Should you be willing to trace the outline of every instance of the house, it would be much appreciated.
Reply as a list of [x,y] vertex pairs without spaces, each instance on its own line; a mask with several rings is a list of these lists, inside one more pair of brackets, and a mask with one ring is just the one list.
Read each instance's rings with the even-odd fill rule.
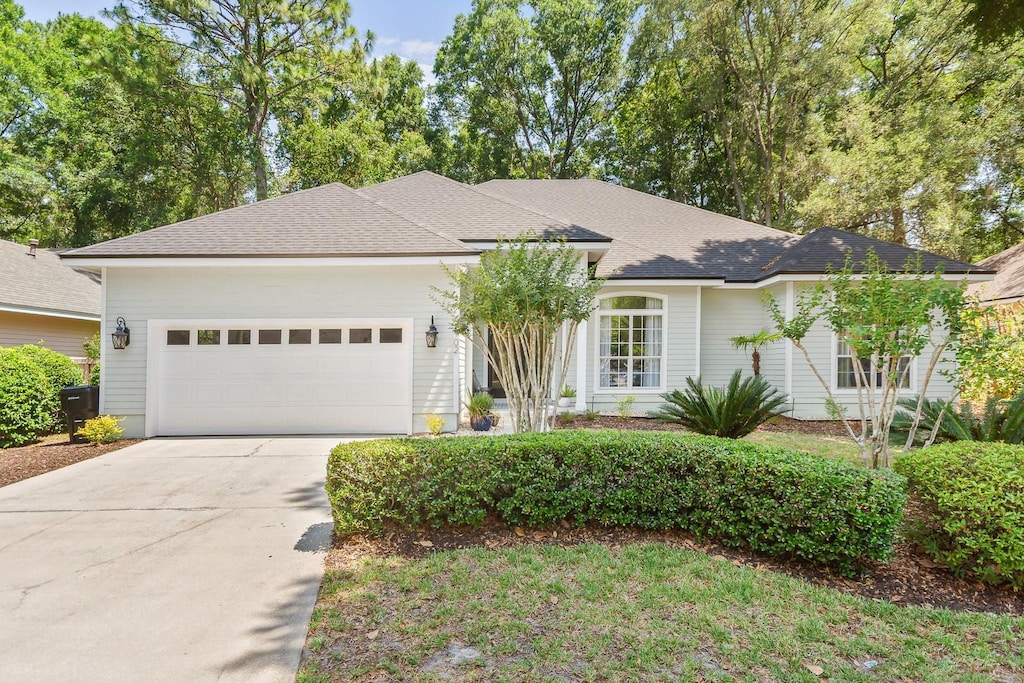
[[971,284],[968,288],[968,292],[979,299],[983,304],[995,306],[1006,306],[1016,309],[1024,309],[1024,242],[1004,251],[989,257],[979,262],[978,266],[996,272],[993,281]]
[[57,254],[37,247],[34,242],[28,246],[0,239],[0,346],[11,346],[40,343],[44,346],[79,360],[84,360],[83,343],[99,330],[101,315],[101,285],[94,275],[78,271],[63,264]]
[[[660,404],[659,393],[682,386],[687,376],[701,374],[707,382],[724,382],[736,368],[750,368],[749,356],[727,341],[770,325],[762,297],[769,292],[791,307],[798,289],[821,279],[829,265],[842,266],[847,254],[861,259],[870,248],[899,268],[913,249],[827,228],[802,237],[595,180],[493,181],[472,187],[426,171],[358,190],[332,183],[64,253],[65,263],[103,273],[104,292],[101,411],[123,417],[128,436],[281,433],[410,433],[424,431],[424,414],[443,414],[450,430],[457,424],[462,401],[477,384],[492,385],[484,359],[452,331],[435,293],[450,283],[445,269],[470,268],[503,237],[529,234],[566,240],[606,280],[593,316],[580,327],[568,383],[577,388],[576,409],[614,410],[621,399],[633,395],[638,415]],[[822,388],[789,344],[780,342],[762,351],[763,374],[791,397],[793,415],[802,418],[826,418]],[[804,341],[824,368],[832,367],[832,382],[853,401],[841,345],[823,326]],[[990,276],[969,264],[922,253],[925,268],[942,267],[946,277],[984,279]],[[122,317],[128,335],[126,348],[114,349],[110,337]],[[927,357],[913,366],[911,392],[925,371]],[[929,394],[946,395],[942,381],[933,381]],[[432,325],[438,331],[435,346],[426,341]]]

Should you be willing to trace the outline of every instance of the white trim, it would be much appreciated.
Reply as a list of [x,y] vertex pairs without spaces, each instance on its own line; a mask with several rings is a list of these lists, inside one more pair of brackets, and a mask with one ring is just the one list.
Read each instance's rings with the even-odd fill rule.
[[106,414],[105,407],[105,393],[103,389],[105,381],[106,368],[107,346],[106,324],[107,316],[106,304],[107,300],[107,273],[105,267],[101,272],[101,313],[99,342],[100,352],[100,381],[99,404],[98,408],[100,416]]
[[[594,348],[594,395],[660,394],[666,391],[668,372],[668,344],[669,332],[668,295],[636,290],[603,293],[595,299],[597,306],[594,313],[595,321]],[[600,322],[602,315],[643,315],[660,314],[662,319],[660,382],[658,387],[632,387],[614,388],[601,386],[601,362],[600,345],[601,329]],[[604,311],[600,308],[600,302],[606,299],[629,296],[641,296],[658,299],[662,302],[662,309],[615,309]]]
[[477,264],[480,256],[476,254],[445,256],[419,256],[311,257],[240,257],[236,258],[220,257],[203,258],[199,257],[129,257],[125,258],[79,257],[63,257],[69,266],[76,268],[131,267],[252,267],[257,266],[280,267],[337,266],[393,266]]
[[699,287],[696,294],[695,311],[695,372],[694,377],[699,377],[701,374],[701,344],[702,322],[702,296],[703,288]]
[[586,410],[586,383],[587,349],[588,321],[583,320],[578,323],[576,341],[577,366],[576,371],[576,392],[575,411],[582,412]]
[[[794,345],[792,339],[786,339],[785,350],[785,369],[784,382],[785,392],[792,402],[793,382],[793,373]],[[795,313],[795,286],[793,282],[787,282],[785,292],[785,317],[787,321],[791,320]]]
[[656,287],[700,287],[711,286],[716,287],[725,285],[725,278],[679,279],[621,279],[607,278],[603,286]]
[[[829,280],[828,274],[805,274],[777,275],[758,282],[727,282],[720,286],[724,289],[761,289],[778,284],[794,282],[824,282]],[[981,274],[943,274],[941,279],[951,282],[986,282],[993,279],[995,275]],[[897,275],[897,279],[921,279],[917,276]],[[862,280],[865,276],[861,274],[853,274],[851,280]],[[924,272],[920,277],[926,278],[931,277],[931,273]]]
[[[5,312],[46,317],[81,320],[92,322],[100,322],[102,318],[102,314],[91,314],[67,312],[63,312],[41,309],[27,308],[9,305],[0,304],[0,312]],[[102,305],[102,295],[101,297],[101,307]]]
[[264,326],[276,326],[284,328],[305,327],[315,327],[340,324],[347,327],[358,325],[380,326],[389,325],[399,326],[408,332],[409,398],[407,424],[407,434],[412,435],[414,426],[414,372],[415,318],[375,318],[359,317],[355,318],[244,318],[237,319],[217,318],[151,319],[147,321],[145,432],[146,439],[156,436],[159,430],[158,417],[158,401],[159,359],[162,336],[158,333],[174,327],[190,328],[207,326],[211,329],[225,329],[231,326],[253,328]]

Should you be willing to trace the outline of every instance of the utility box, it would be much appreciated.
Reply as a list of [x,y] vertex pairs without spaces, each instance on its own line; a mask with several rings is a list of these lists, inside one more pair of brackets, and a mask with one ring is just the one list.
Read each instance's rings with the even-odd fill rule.
[[70,386],[60,390],[60,397],[61,407],[67,418],[70,443],[83,443],[84,439],[75,435],[77,430],[82,427],[85,421],[98,416],[99,402],[99,386]]

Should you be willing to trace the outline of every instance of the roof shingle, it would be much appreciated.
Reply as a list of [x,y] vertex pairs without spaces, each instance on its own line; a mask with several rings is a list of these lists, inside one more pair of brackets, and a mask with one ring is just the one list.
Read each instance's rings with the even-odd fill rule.
[[30,255],[28,246],[0,239],[0,306],[29,309],[37,311],[100,317],[101,285],[92,277],[63,264],[57,254],[43,249],[37,249],[35,257]]
[[995,278],[989,282],[969,285],[968,291],[985,301],[996,303],[1017,301],[1024,299],[1024,242],[980,261],[978,265],[996,272]]

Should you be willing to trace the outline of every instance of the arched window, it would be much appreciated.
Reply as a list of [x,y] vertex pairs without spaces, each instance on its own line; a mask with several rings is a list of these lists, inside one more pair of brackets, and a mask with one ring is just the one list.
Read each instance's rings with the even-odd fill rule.
[[620,295],[603,298],[599,301],[598,360],[598,389],[658,389],[663,386],[664,368],[664,302],[661,298],[643,295]]

